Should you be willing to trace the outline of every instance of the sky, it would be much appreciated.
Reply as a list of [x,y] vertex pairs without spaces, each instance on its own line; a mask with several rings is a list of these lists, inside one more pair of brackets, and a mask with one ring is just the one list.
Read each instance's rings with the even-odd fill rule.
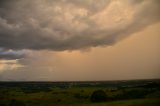
[[108,80],[118,80],[141,79],[153,79],[160,78],[160,27],[160,0],[33,0],[1,0],[0,3],[0,81],[75,81]]

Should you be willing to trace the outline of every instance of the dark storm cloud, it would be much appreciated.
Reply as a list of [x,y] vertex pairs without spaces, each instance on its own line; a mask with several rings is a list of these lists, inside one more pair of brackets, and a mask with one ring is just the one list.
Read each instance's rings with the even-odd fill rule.
[[[160,19],[160,14],[159,12],[160,8],[160,4],[159,0],[130,0],[118,1],[102,0],[98,1],[94,0],[41,0],[1,0],[0,3],[0,47],[7,49],[17,50],[26,49],[35,49],[33,50],[49,49],[57,51],[62,50],[70,50],[86,48],[104,45],[112,45],[119,41],[119,40],[128,36],[131,34],[141,30],[147,26],[154,23],[158,22]],[[13,55],[11,54],[0,54],[0,58],[3,57],[9,57],[6,55]]]

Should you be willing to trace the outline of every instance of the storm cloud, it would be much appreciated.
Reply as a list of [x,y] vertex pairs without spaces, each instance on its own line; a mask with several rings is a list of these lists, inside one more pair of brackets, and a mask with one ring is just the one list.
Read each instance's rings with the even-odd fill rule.
[[[121,1],[113,0],[112,1],[108,0],[33,0],[1,0],[0,3],[0,47],[7,49],[17,50],[26,49],[39,50],[48,49],[56,51],[81,49],[99,46],[105,46],[112,45],[116,43],[122,39],[138,31],[140,31],[146,27],[159,21],[160,21],[160,4],[159,0],[125,0]],[[4,54],[0,53],[0,58],[11,54]]]

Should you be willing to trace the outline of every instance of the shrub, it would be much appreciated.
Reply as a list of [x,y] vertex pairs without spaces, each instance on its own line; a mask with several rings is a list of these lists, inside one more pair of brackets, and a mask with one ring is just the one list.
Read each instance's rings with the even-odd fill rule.
[[97,90],[93,92],[90,98],[91,102],[103,102],[107,100],[107,96],[106,93],[102,90]]

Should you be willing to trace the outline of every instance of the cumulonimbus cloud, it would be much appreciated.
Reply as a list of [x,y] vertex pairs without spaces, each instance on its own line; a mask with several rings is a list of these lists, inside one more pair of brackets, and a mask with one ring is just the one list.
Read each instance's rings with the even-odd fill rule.
[[0,7],[0,46],[1,48],[17,50],[26,49],[32,49],[36,50],[49,49],[57,51],[64,50],[72,50],[92,47],[104,45],[110,45],[114,44],[120,40],[136,32],[141,30],[147,26],[156,22],[160,21],[160,4],[159,0],[124,0],[122,1],[112,0],[53,0],[19,0],[1,0]]

